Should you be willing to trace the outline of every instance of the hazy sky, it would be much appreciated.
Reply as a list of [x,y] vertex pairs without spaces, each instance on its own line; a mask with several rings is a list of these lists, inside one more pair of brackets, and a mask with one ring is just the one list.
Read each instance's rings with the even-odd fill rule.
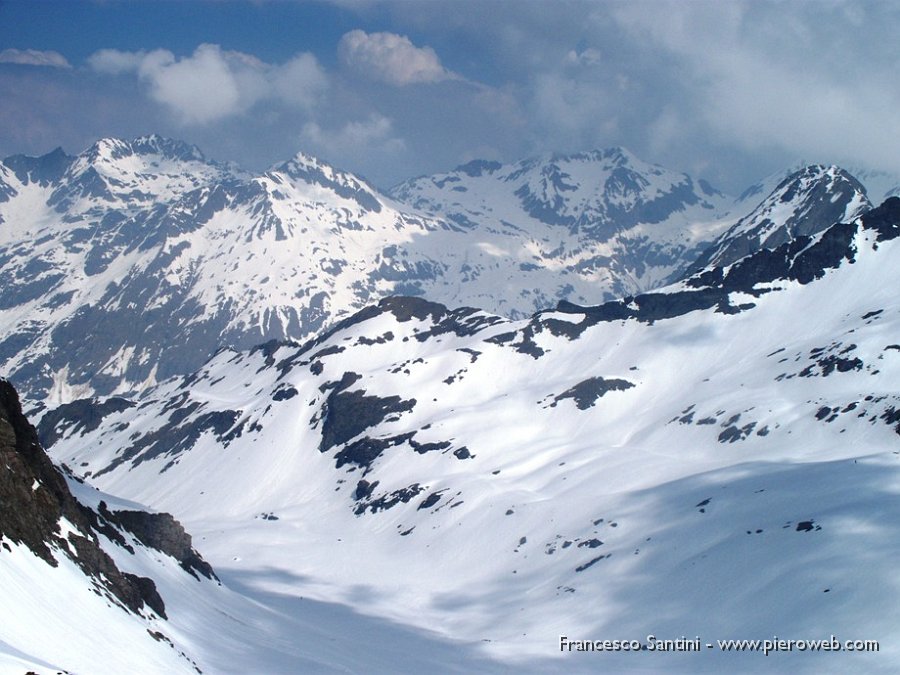
[[130,137],[154,132],[195,143],[209,156],[261,170],[302,150],[365,176],[383,188],[413,175],[447,170],[474,157],[510,161],[549,151],[569,152],[622,145],[647,160],[703,177],[732,194],[799,159],[900,171],[900,3],[867,1],[637,1],[439,0],[233,1],[0,0],[0,156],[21,152],[38,155],[60,146],[74,155],[102,136]]

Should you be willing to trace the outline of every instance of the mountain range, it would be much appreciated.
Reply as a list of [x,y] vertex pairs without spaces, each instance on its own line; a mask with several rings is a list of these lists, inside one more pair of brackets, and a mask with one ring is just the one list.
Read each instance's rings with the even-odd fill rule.
[[[0,632],[0,664],[97,672],[199,670],[206,672],[417,672],[660,672],[894,672],[900,655],[891,638],[899,618],[893,580],[898,541],[900,305],[894,292],[900,242],[900,197],[873,206],[862,183],[839,167],[814,165],[770,177],[735,200],[698,181],[642,162],[620,149],[500,165],[482,162],[402,184],[385,196],[361,180],[302,155],[257,177],[208,161],[194,148],[150,136],[126,143],[103,141],[81,157],[7,158],[0,190],[4,265],[13,280],[30,273],[36,285],[14,283],[0,319],[36,331],[10,348],[3,372],[27,393],[38,431],[31,432],[14,404],[5,415],[35,454],[38,438],[62,473],[43,461],[38,483],[68,486],[86,520],[78,535],[98,542],[123,573],[152,582],[166,615],[147,604],[129,613],[102,593],[81,623],[141,633],[132,655],[119,647],[98,667],[98,635],[64,620],[36,634],[55,597],[76,598],[98,578],[66,552],[71,518],[48,510],[32,542],[1,521],[3,577],[16,580],[3,627],[30,601],[27,630]],[[831,639],[879,641],[879,651],[729,651],[717,642],[730,639]],[[289,269],[328,259],[336,271],[302,278],[324,295],[317,320],[304,300],[290,301]],[[164,522],[205,575],[140,540],[140,522]],[[637,640],[644,654],[561,652],[560,635],[572,640]],[[32,474],[17,468],[0,495],[13,505],[43,491]],[[656,641],[697,638],[700,651],[658,653]],[[32,600],[28,589],[60,567],[68,576]]]
[[257,176],[204,158],[199,149],[154,135],[127,141],[105,138],[74,158],[58,150],[41,157],[12,156],[0,163],[0,258],[8,280],[0,292],[0,367],[29,399],[53,405],[90,395],[129,394],[173,376],[193,372],[220,347],[247,348],[272,339],[303,341],[357,310],[390,295],[414,295],[453,306],[475,306],[508,318],[524,318],[564,300],[587,305],[648,290],[682,274],[728,227],[811,230],[823,223],[847,219],[869,206],[860,183],[840,171],[840,199],[803,207],[832,188],[827,167],[810,168],[801,184],[779,205],[779,214],[794,213],[793,220],[770,225],[755,196],[732,200],[702,181],[643,162],[620,148],[569,156],[549,156],[508,165],[474,162],[447,174],[412,180],[383,195],[365,181],[302,154]]

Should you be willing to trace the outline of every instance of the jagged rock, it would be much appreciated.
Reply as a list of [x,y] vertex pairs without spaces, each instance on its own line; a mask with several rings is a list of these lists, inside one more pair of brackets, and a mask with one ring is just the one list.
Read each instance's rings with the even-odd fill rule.
[[[0,472],[0,539],[25,546],[50,566],[58,567],[60,554],[69,557],[94,583],[132,612],[139,613],[145,605],[166,619],[165,605],[152,579],[121,571],[110,556],[101,548],[98,534],[102,533],[112,542],[134,553],[115,525],[132,534],[145,545],[172,556],[191,574],[198,572],[211,579],[216,578],[212,568],[192,549],[190,537],[171,515],[128,511],[110,512],[101,501],[99,515],[77,500],[70,491],[65,478],[48,457],[39,443],[36,430],[23,415],[18,394],[8,381],[0,379],[0,466],[5,467]],[[61,524],[62,520],[73,529],[65,536]]]
[[[16,391],[6,380],[0,380],[0,462],[6,469],[0,473],[0,536],[25,545],[40,558],[55,568],[58,564],[57,557],[60,553],[68,556],[86,573],[130,610],[136,613],[146,604],[165,619],[165,608],[152,580],[122,573],[107,553],[101,549],[96,534],[97,516],[74,498],[62,476],[40,446],[35,429],[24,417]],[[80,533],[63,538],[59,524],[63,518]]]
[[196,572],[210,579],[217,579],[212,567],[193,549],[191,536],[185,532],[184,527],[169,513],[150,513],[142,511],[121,510],[110,512],[102,501],[100,505],[101,514],[109,520],[118,524],[130,532],[145,545],[160,551],[175,558],[184,569],[196,577]]

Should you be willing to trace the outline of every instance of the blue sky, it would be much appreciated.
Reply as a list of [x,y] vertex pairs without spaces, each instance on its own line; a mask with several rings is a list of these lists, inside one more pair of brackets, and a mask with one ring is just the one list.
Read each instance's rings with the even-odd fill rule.
[[442,171],[474,158],[512,161],[543,152],[568,152],[623,145],[643,158],[702,177],[731,193],[800,159],[900,172],[900,87],[895,74],[900,63],[900,4],[868,1],[641,1],[343,0],[332,2],[273,0],[94,1],[0,0],[0,155],[47,152],[58,145],[75,154],[100,137],[158,133],[196,143],[209,156],[261,170],[301,150],[363,175],[383,188],[412,175]]

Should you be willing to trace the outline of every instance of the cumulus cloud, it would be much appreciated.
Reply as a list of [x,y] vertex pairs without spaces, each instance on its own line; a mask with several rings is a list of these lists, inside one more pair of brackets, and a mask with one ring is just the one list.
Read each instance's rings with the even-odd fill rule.
[[309,108],[314,104],[319,94],[327,88],[328,82],[327,77],[314,56],[308,52],[297,55],[293,58],[273,71],[271,80],[275,93],[281,98],[300,107]]
[[444,68],[434,50],[429,47],[417,47],[407,37],[387,32],[366,33],[361,30],[353,30],[342,37],[338,47],[339,57],[345,65],[373,79],[397,86],[402,86],[421,83],[432,83],[453,79],[461,79],[458,75]]
[[328,78],[312,54],[298,54],[284,64],[268,64],[249,54],[223,50],[216,44],[201,44],[190,56],[178,58],[168,50],[129,52],[107,49],[96,52],[89,57],[88,63],[96,72],[113,75],[133,73],[144,83],[151,98],[170,109],[183,124],[204,124],[246,112],[262,99],[275,99],[295,107],[311,109],[328,85]]
[[65,57],[55,51],[43,51],[31,49],[22,50],[13,48],[9,48],[0,51],[0,63],[7,63],[23,65],[53,67],[70,69],[71,66]]
[[170,53],[162,50],[151,52],[140,63],[138,71],[140,77],[149,84],[151,97],[176,111],[189,123],[204,123],[234,114],[251,105],[256,93],[252,88],[247,91],[247,101],[242,102],[236,72],[230,67],[220,49],[212,45],[201,45],[191,57],[178,60]]

